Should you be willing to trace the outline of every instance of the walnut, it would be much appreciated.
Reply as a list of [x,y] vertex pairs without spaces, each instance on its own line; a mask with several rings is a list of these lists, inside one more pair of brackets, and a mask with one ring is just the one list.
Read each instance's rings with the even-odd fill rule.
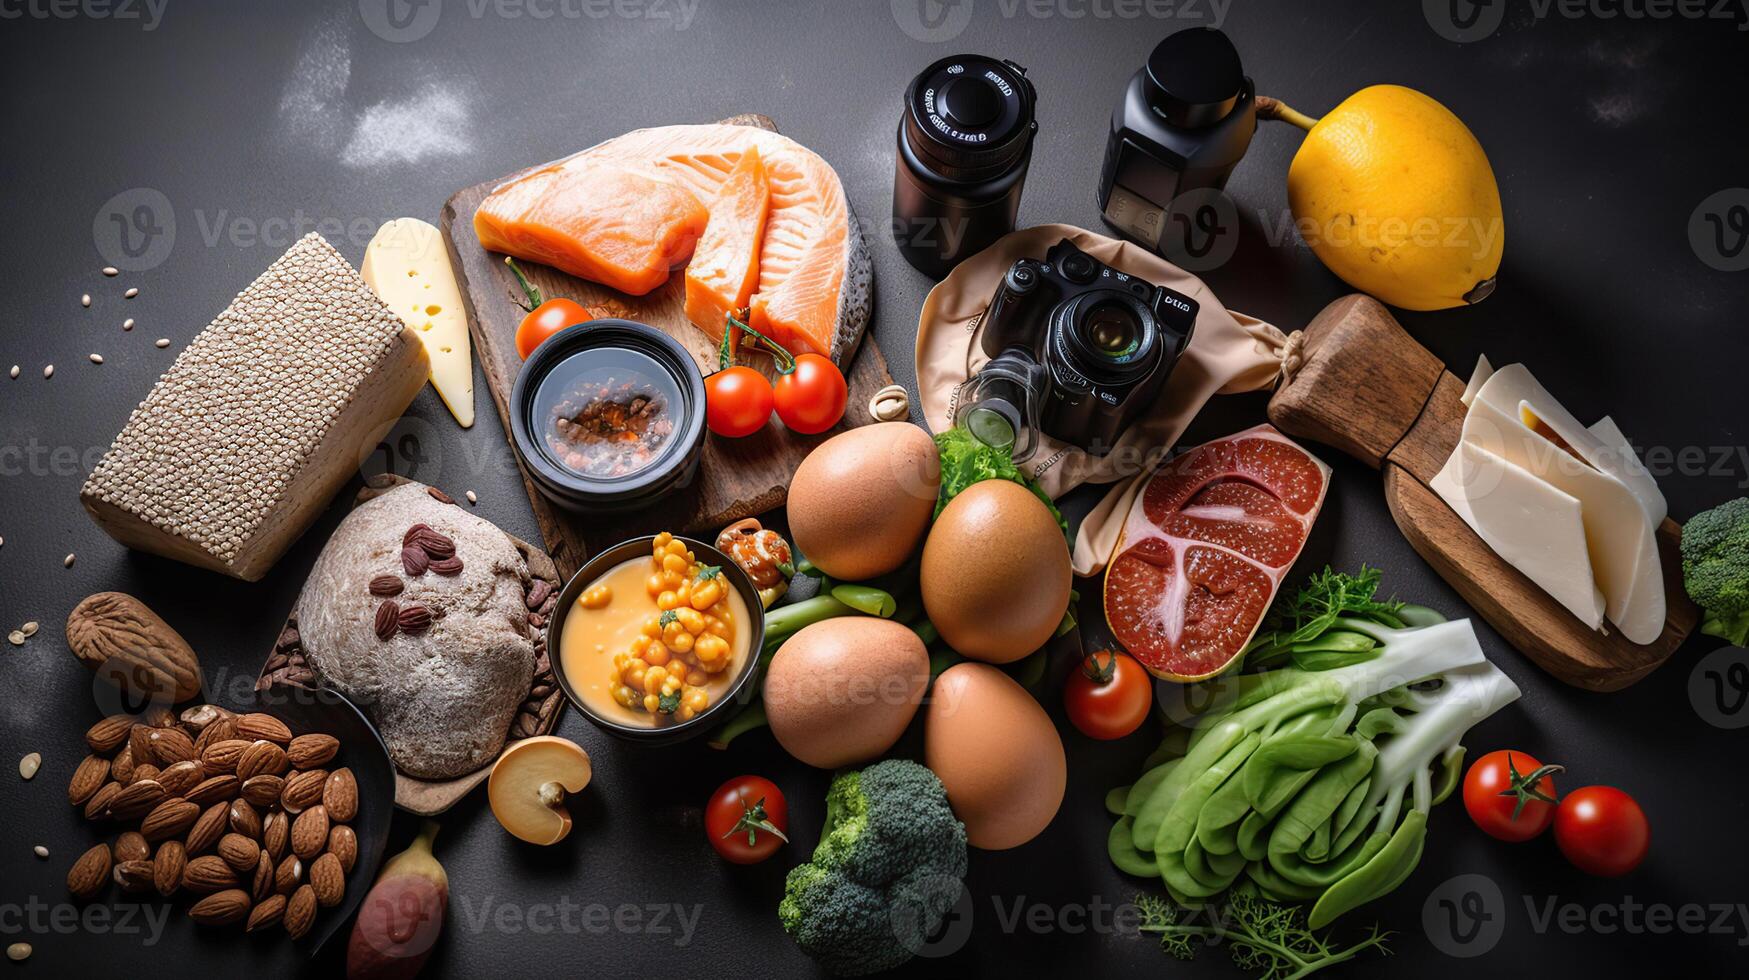
[[193,698],[201,689],[201,669],[194,651],[179,634],[139,600],[119,592],[104,592],[87,597],[70,612],[65,629],[68,645],[83,664],[132,699],[180,702]]

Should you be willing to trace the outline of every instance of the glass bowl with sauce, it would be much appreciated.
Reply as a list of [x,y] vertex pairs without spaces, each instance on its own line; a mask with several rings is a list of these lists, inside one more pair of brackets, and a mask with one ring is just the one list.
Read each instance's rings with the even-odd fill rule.
[[635,510],[690,482],[696,472],[704,441],[705,398],[702,377],[690,354],[675,339],[647,325],[620,319],[600,319],[570,327],[541,344],[522,367],[510,399],[512,440],[535,485],[550,499],[568,510],[599,513]]
[[[754,583],[732,558],[704,542],[665,534],[634,538],[598,553],[564,586],[547,627],[547,644],[556,678],[570,702],[597,726],[620,738],[649,744],[680,742],[713,729],[747,704],[764,639],[764,610]],[[664,580],[663,552],[677,547],[692,556],[683,571],[672,561]],[[710,591],[692,603],[692,593],[702,586]],[[669,586],[686,584],[686,593]]]

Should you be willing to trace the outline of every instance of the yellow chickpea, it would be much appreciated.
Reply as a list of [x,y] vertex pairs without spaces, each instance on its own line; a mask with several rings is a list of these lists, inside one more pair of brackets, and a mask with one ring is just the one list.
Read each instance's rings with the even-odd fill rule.
[[657,597],[656,602],[659,610],[666,611],[675,609],[681,605],[682,601],[679,595],[674,591],[663,591]]
[[704,669],[712,671],[719,669],[726,661],[729,651],[729,646],[725,638],[712,634],[706,634],[698,639],[694,647],[695,654],[700,664]]
[[659,551],[666,547],[668,544],[674,540],[674,535],[670,532],[664,531],[655,535],[653,539],[653,547]]
[[728,623],[715,614],[707,613],[705,617],[705,630],[709,633],[727,639],[731,637],[731,632]]
[[660,699],[658,695],[654,694],[647,694],[643,696],[642,704],[645,710],[651,713],[656,713],[660,704]]
[[612,597],[611,587],[604,583],[589,589],[583,593],[579,600],[581,605],[587,609],[596,610],[604,608],[611,603]]
[[664,571],[662,574],[664,589],[677,591],[681,588],[685,580],[683,574],[678,572]]
[[658,563],[657,568],[646,580],[645,587],[650,596],[655,597],[667,588],[666,582]]
[[688,721],[697,714],[689,707],[683,704],[675,713],[675,717],[681,721]]
[[633,708],[638,702],[631,688],[621,685],[614,689],[613,694],[614,700],[621,705],[628,708]]
[[672,654],[663,646],[658,644],[643,653],[643,658],[650,666],[666,666],[670,661]]
[[696,610],[690,607],[682,607],[675,610],[678,621],[686,631],[696,636],[704,631],[706,624],[703,616]]
[[657,616],[651,616],[640,628],[640,633],[644,636],[653,640],[658,639],[662,636],[663,628]]
[[693,607],[701,612],[710,609],[722,599],[724,594],[724,584],[721,578],[721,568],[714,566],[708,566],[698,570],[694,579],[690,597],[690,602]]
[[694,686],[685,690],[682,703],[696,712],[703,712],[709,705],[709,693],[700,687]]
[[664,681],[669,677],[665,667],[652,666],[643,673],[642,686],[646,693],[660,693]]
[[708,681],[708,674],[700,668],[694,667],[688,670],[685,680],[687,684],[696,687],[701,687]]
[[695,644],[695,637],[677,623],[668,628],[664,636],[664,644],[673,654],[685,654],[691,651]]

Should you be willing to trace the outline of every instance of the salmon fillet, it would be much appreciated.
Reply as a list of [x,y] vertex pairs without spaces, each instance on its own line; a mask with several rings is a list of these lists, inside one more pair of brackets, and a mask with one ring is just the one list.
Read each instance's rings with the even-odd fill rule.
[[729,313],[748,307],[759,280],[760,248],[770,208],[770,185],[758,147],[747,148],[708,206],[710,218],[686,271],[686,313],[691,323],[720,343]]
[[473,222],[483,247],[538,262],[633,295],[643,295],[665,284],[672,270],[685,263],[708,222],[708,211],[692,191],[650,173],[584,156],[576,156],[519,176],[494,189],[477,210]]

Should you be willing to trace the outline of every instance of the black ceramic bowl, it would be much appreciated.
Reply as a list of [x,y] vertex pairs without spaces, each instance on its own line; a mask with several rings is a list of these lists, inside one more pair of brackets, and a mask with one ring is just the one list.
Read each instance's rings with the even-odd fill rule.
[[748,686],[757,672],[759,653],[764,643],[765,615],[757,590],[749,576],[734,560],[711,545],[691,538],[680,538],[704,564],[720,566],[723,575],[745,602],[751,616],[752,630],[744,662],[734,669],[738,672],[726,693],[691,720],[654,727],[631,726],[597,714],[583,698],[567,675],[561,649],[562,627],[580,595],[598,578],[625,561],[651,556],[653,534],[622,542],[595,555],[563,588],[547,625],[546,639],[554,674],[570,702],[595,725],[610,734],[634,742],[651,745],[666,745],[688,740],[716,727],[741,709],[752,694]]
[[[696,473],[705,438],[705,391],[701,375],[690,353],[673,338],[645,324],[610,317],[568,327],[541,344],[527,360],[517,378],[510,401],[512,441],[528,475],[544,495],[560,506],[576,512],[606,513],[636,510],[691,482]],[[568,401],[572,409],[591,403],[623,406],[640,394],[649,396],[659,421],[671,427],[651,448],[648,458],[627,465],[622,472],[591,473],[567,462],[560,449],[583,447],[553,436],[554,418],[573,414],[562,408]]]
[[374,882],[382,861],[395,805],[395,773],[386,747],[373,725],[348,699],[332,689],[313,690],[293,687],[277,687],[254,693],[255,703],[241,710],[256,710],[272,715],[285,723],[294,734],[325,733],[338,739],[342,745],[333,765],[348,767],[354,775],[359,797],[357,816],[350,823],[358,842],[358,858],[346,878],[344,897],[337,907],[319,910],[305,947],[312,958],[346,926]]

